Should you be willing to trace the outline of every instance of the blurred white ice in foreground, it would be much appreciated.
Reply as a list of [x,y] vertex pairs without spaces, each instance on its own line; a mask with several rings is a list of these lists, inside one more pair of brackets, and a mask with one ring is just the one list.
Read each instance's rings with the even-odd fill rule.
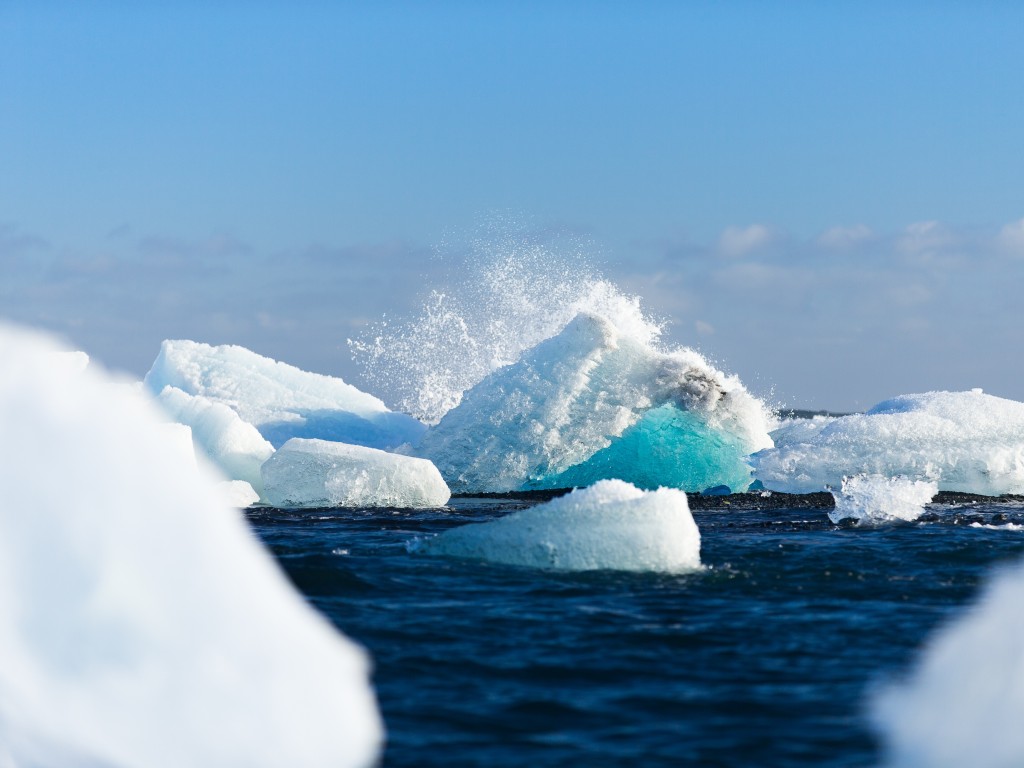
[[220,502],[213,475],[170,439],[155,405],[131,387],[115,384],[91,364],[83,371],[42,337],[0,325],[0,356],[5,361],[0,383],[0,483],[4,489],[0,528],[0,765],[31,766],[366,766],[376,761],[383,732],[370,684],[366,654],[335,631],[296,594],[238,514]]

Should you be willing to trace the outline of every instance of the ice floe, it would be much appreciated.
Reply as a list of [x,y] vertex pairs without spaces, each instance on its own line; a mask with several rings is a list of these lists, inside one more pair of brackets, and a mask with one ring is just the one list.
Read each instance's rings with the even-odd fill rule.
[[653,347],[649,337],[621,328],[604,316],[588,313],[577,315],[560,333],[528,350],[517,363],[495,371],[463,395],[461,402],[425,433],[417,448],[417,454],[432,459],[454,491],[496,491],[584,486],[606,478],[620,478],[647,489],[668,486],[697,491],[724,484],[736,491],[746,490],[751,481],[748,454],[773,445],[768,434],[769,415],[761,402],[748,393],[736,377],[723,375],[692,349],[661,351]]
[[443,506],[450,499],[450,492],[436,467],[428,460],[400,455],[365,447],[313,439],[292,438],[262,465],[262,473],[266,498],[270,504],[280,507],[379,507],[424,508]]
[[925,505],[929,503],[938,491],[935,481],[913,480],[902,476],[890,477],[862,474],[842,479],[841,491],[832,490],[836,507],[828,513],[833,523],[849,518],[859,522],[882,523],[895,520],[914,521],[923,514]]
[[168,386],[230,407],[244,421],[254,426],[276,448],[292,437],[316,438],[386,449],[417,441],[425,426],[407,415],[390,411],[379,399],[337,378],[303,371],[293,366],[264,357],[240,346],[215,346],[184,340],[163,341],[160,352],[145,379],[148,388],[157,396]]
[[806,440],[793,433],[783,436],[776,448],[759,452],[752,457],[756,476],[768,489],[799,493],[818,491],[827,486],[839,488],[843,477],[863,473],[888,477],[904,476],[912,480],[935,481],[939,490],[994,495],[1024,492],[1024,404],[974,390],[963,392],[933,392],[900,396],[879,404],[866,413],[835,418],[805,435]]
[[1020,726],[1024,703],[1024,568],[1020,565],[997,576],[987,587],[978,603],[931,639],[909,679],[889,687],[874,699],[873,720],[883,736],[887,754],[884,764],[901,768],[961,768],[1004,768],[1024,765],[1024,730]]
[[157,401],[172,419],[191,428],[192,438],[201,451],[231,480],[246,481],[258,495],[262,490],[261,465],[274,453],[274,448],[259,432],[254,426],[244,421],[230,407],[200,395],[190,395],[175,387],[167,386],[158,394]]
[[0,521],[0,764],[23,766],[135,766],[236,765],[369,766],[378,758],[383,731],[370,686],[366,654],[339,634],[294,591],[238,513],[219,502],[214,477],[168,431],[154,403],[129,387],[112,385],[94,364],[74,372],[59,360],[51,341],[0,325],[0,355],[6,364],[0,380],[0,483],[5,488]]
[[689,509],[685,493],[676,489],[644,491],[620,480],[605,480],[550,501],[485,523],[471,524],[452,529],[432,538],[419,540],[412,545],[414,550],[427,554],[484,560],[505,564],[560,570],[686,571],[700,567],[700,535]]

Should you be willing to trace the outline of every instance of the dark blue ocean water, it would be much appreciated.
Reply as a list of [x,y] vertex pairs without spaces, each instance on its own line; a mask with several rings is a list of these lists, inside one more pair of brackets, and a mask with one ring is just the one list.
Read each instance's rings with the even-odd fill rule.
[[487,520],[530,505],[526,501],[454,499],[447,509],[416,512],[389,510],[248,511],[247,517],[301,591],[345,633],[368,647],[376,663],[374,681],[388,732],[384,766],[857,766],[877,763],[880,747],[865,718],[865,701],[875,686],[907,670],[925,637],[972,599],[995,566],[1024,557],[1024,532],[1011,529],[1024,521],[1022,502],[979,502],[932,506],[926,522],[871,528],[836,527],[821,508],[695,509],[706,571],[680,576],[608,572],[556,573],[409,554],[406,543],[465,523]]

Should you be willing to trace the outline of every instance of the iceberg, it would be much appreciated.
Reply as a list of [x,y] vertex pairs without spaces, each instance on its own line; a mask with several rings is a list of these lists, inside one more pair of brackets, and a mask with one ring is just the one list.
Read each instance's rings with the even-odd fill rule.
[[462,526],[445,532],[433,538],[416,540],[411,549],[426,554],[483,560],[504,564],[547,569],[576,571],[597,569],[678,572],[700,568],[700,535],[689,509],[685,493],[675,489],[644,491],[620,480],[604,480],[551,501],[489,522]]
[[152,399],[111,380],[95,364],[74,372],[55,355],[56,345],[40,336],[0,325],[0,356],[6,364],[0,380],[0,479],[5,495],[0,514],[0,764],[24,766],[148,766],[166,768],[189,765],[304,766],[371,766],[379,756],[383,729],[368,678],[368,661],[364,652],[341,635],[297,594],[238,513],[219,502],[214,477],[204,462],[196,465],[182,428],[169,430]]
[[258,494],[262,493],[261,465],[273,454],[274,448],[259,432],[254,426],[244,421],[230,407],[200,395],[190,395],[172,386],[166,386],[157,397],[159,404],[175,422],[191,427],[191,436],[197,447],[231,480],[244,481]]
[[840,492],[832,491],[835,507],[829,514],[830,521],[837,523],[847,518],[858,522],[881,523],[897,520],[914,521],[923,514],[925,505],[929,503],[938,491],[937,483],[933,481],[915,480],[900,476],[890,478],[883,476],[862,474],[843,478]]
[[697,491],[723,484],[736,491],[746,490],[752,481],[747,455],[772,445],[768,432],[770,417],[765,405],[748,393],[736,377],[722,374],[691,348],[660,352],[649,339],[595,313],[580,313],[557,334],[527,351],[518,362],[495,371],[463,395],[461,402],[425,433],[415,453],[433,461],[451,487],[458,492],[489,492],[583,486],[614,477],[647,489],[665,486]]
[[786,439],[777,447],[751,456],[756,478],[768,489],[794,493],[816,492],[827,486],[840,487],[843,477],[863,473],[889,477],[904,476],[912,480],[935,481],[939,490],[994,495],[1024,493],[1024,404],[974,390],[965,392],[933,392],[900,396],[880,403],[866,413],[839,417],[824,424],[820,430],[803,440]]
[[290,365],[261,356],[240,346],[215,346],[184,340],[166,340],[145,379],[145,384],[153,394],[159,396],[166,386],[228,406],[244,421],[255,426],[276,449],[293,437],[315,438],[387,449],[416,441],[425,429],[424,425],[407,415],[390,411],[381,400],[337,378],[304,371]]
[[220,499],[228,506],[239,509],[243,509],[258,503],[260,499],[259,495],[248,482],[240,480],[230,480],[218,483],[217,487]]
[[1024,578],[1024,567],[1019,565],[995,578],[976,605],[929,641],[909,679],[887,687],[873,699],[871,714],[877,729],[882,734],[887,756],[886,765],[902,768],[925,766],[932,768],[1001,768],[1024,765],[1024,732],[1019,725],[1024,708]]
[[276,451],[261,468],[267,502],[276,507],[377,507],[422,508],[440,507],[447,503],[451,494],[437,469],[430,461],[365,447],[312,439],[293,438]]

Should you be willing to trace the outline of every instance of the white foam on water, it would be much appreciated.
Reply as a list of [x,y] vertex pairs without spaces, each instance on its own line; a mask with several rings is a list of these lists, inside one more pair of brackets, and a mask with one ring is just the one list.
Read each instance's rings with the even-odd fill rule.
[[0,382],[0,484],[4,489],[0,525],[0,762],[21,766],[133,766],[238,765],[369,766],[377,761],[383,730],[368,679],[366,654],[342,636],[297,594],[238,514],[218,500],[215,476],[196,463],[184,428],[169,430],[153,402],[129,386],[113,383],[94,365],[75,371],[60,360],[52,341],[0,325],[0,356],[6,363]]
[[427,508],[444,506],[450,498],[450,491],[436,468],[430,461],[364,447],[318,440],[293,438],[286,443],[262,466],[262,473],[267,501],[277,507],[378,507]]
[[827,486],[839,487],[843,477],[862,473],[892,477],[902,475],[914,480],[936,481],[940,490],[995,495],[1024,493],[1024,404],[974,390],[967,392],[933,392],[905,395],[881,403],[866,413],[836,418],[802,439],[782,438],[778,447],[760,452],[752,457],[756,477],[769,489],[797,493],[816,492]]
[[579,313],[591,313],[607,318],[624,333],[644,344],[655,344],[662,334],[662,326],[641,311],[639,298],[625,294],[590,265],[582,247],[577,242],[554,245],[520,233],[504,232],[473,240],[464,267],[448,287],[430,292],[419,316],[407,321],[384,320],[370,327],[361,338],[348,341],[355,360],[361,364],[365,378],[401,410],[429,424],[436,424],[442,416],[460,403],[462,394],[499,368],[516,362],[525,351],[560,332]]
[[832,491],[836,507],[828,513],[833,524],[845,519],[852,519],[860,522],[883,523],[895,520],[910,521],[916,520],[924,511],[925,505],[929,503],[938,491],[937,484],[933,481],[914,480],[900,476],[894,477],[862,474],[851,477],[843,477],[840,492]]
[[882,736],[886,755],[884,764],[896,768],[1006,768],[1024,765],[1024,731],[1021,727],[1024,705],[1024,570],[1020,565],[993,578],[977,603],[930,639],[908,679],[890,686],[874,698],[871,711],[873,723]]
[[483,560],[505,564],[557,570],[689,571],[700,567],[700,535],[689,509],[685,493],[674,489],[643,491],[619,480],[605,480],[545,503],[489,522],[462,526],[445,532],[436,537],[415,541],[411,548],[422,553]]

